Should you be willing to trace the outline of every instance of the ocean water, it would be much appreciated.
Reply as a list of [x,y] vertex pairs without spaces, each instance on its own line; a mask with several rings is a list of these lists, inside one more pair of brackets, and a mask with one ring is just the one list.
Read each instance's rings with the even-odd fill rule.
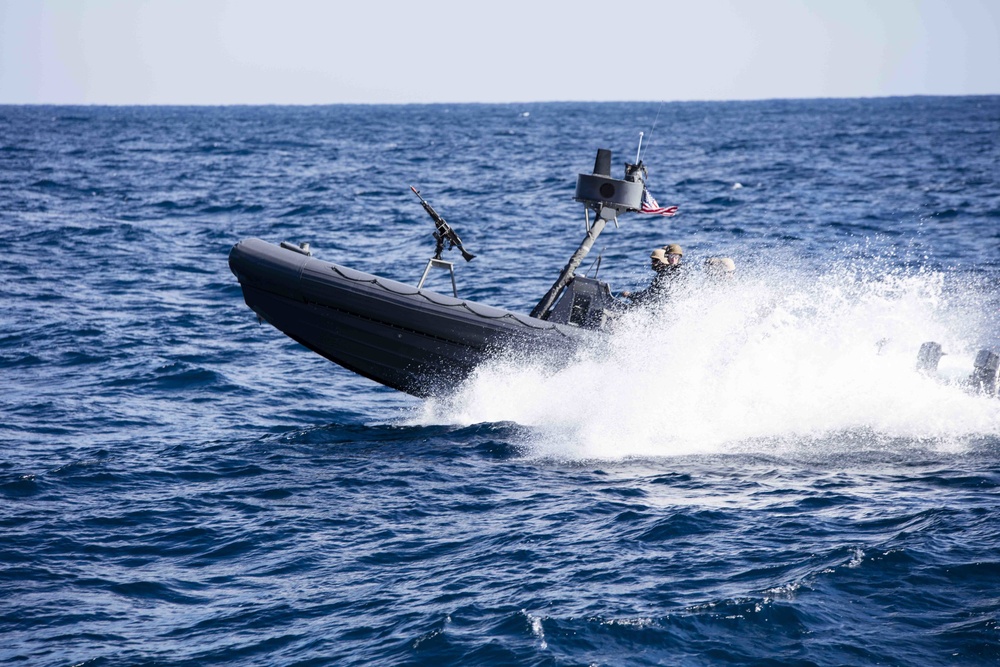
[[[1000,96],[761,102],[192,108],[0,107],[0,555],[0,664],[36,665],[1000,665],[1000,401],[963,390],[977,350],[1000,345]],[[317,257],[415,284],[433,250],[432,226],[408,188],[414,184],[455,228],[477,260],[456,265],[460,296],[525,313],[539,300],[584,234],[583,211],[572,199],[577,173],[591,171],[597,147],[613,149],[615,174],[635,156],[641,131],[651,192],[678,217],[626,215],[597,242],[601,276],[619,290],[644,285],[650,248],[677,241],[694,268],[709,255],[734,257],[737,277],[722,288],[697,281],[669,304],[629,314],[614,333],[557,369],[516,355],[489,363],[450,394],[419,401],[359,378],[300,347],[254,317],[227,265],[228,250],[243,237],[310,242]],[[917,350],[924,341],[939,341],[947,353],[935,378],[914,372]],[[439,274],[430,284],[446,293],[451,285]]]

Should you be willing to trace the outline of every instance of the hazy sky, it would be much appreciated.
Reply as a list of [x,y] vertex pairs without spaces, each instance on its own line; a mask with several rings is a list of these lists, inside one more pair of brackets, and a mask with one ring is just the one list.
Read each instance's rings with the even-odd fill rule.
[[0,0],[0,103],[145,104],[495,102],[574,100],[704,100],[940,94],[1000,94],[1000,0],[576,0],[572,2],[537,0],[467,1],[425,0]]

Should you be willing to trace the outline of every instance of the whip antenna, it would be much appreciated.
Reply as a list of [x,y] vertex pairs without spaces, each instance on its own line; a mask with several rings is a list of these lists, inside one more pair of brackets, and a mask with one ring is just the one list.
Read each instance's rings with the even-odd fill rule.
[[[647,150],[650,143],[651,143],[651,139],[655,130],[661,110],[662,110],[663,102],[662,99],[659,106],[650,131],[650,138],[647,142]],[[640,146],[641,144],[641,134],[640,136]],[[637,161],[638,164],[638,158]]]

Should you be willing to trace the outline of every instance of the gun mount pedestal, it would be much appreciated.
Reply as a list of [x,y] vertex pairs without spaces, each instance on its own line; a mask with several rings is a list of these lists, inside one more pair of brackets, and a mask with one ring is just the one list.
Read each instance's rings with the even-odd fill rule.
[[454,271],[454,263],[435,258],[430,258],[417,286],[417,290],[422,288],[431,268],[445,269],[449,271],[453,290],[453,295],[458,298],[456,281]]

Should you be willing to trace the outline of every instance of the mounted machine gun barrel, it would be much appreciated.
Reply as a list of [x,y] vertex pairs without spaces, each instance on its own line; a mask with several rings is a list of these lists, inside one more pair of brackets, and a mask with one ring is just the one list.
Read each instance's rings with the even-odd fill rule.
[[476,256],[465,250],[461,240],[454,230],[435,210],[420,194],[416,187],[410,186],[411,191],[417,196],[425,210],[435,223],[436,230],[433,235],[436,242],[436,251],[433,259],[441,260],[446,239],[448,243],[448,250],[457,246],[466,262],[471,261]]

